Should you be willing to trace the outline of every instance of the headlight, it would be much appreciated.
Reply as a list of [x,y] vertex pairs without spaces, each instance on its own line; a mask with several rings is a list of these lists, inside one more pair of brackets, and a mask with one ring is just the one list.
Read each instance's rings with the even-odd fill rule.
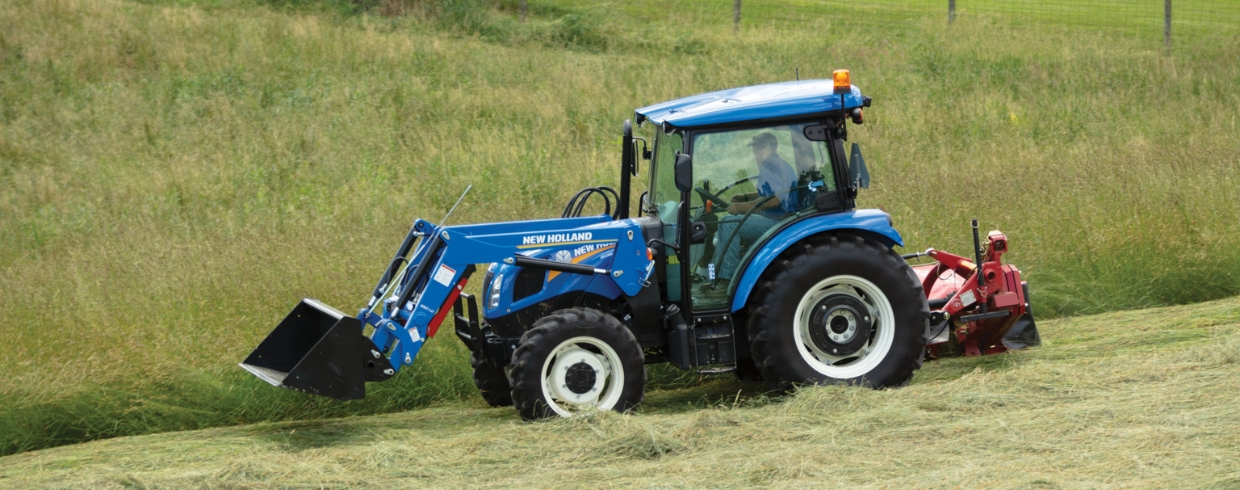
[[492,262],[487,268],[483,279],[481,283],[484,287],[486,287],[491,284],[495,272],[496,264]]
[[497,274],[492,281],[490,287],[488,297],[487,308],[490,310],[495,310],[500,304],[501,287],[503,280],[503,274]]

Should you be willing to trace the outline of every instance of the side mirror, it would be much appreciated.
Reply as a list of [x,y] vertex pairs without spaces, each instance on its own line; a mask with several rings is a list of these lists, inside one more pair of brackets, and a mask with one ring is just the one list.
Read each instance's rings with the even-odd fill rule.
[[849,163],[849,180],[852,185],[858,188],[864,188],[868,189],[870,181],[870,176],[867,169],[860,149],[858,143],[852,143],[851,147]]
[[677,154],[674,166],[674,173],[675,185],[678,190],[682,192],[687,192],[691,190],[693,186],[692,177],[692,159],[690,155],[681,153]]

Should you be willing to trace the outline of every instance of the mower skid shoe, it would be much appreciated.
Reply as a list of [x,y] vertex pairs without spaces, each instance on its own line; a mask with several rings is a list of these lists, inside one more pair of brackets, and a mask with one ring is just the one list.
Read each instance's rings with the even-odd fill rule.
[[1026,313],[1017,319],[1005,335],[1002,342],[1008,350],[1018,350],[1033,347],[1037,347],[1041,345],[1041,339],[1034,320],[1031,313]]
[[272,385],[343,400],[360,399],[365,395],[365,381],[381,381],[391,376],[391,365],[383,355],[375,356],[379,351],[371,341],[363,335],[363,328],[360,321],[318,301],[307,298],[300,302],[292,311],[239,366]]
[[[1033,316],[1032,311],[1027,309],[1026,313],[1016,320],[1005,335],[1002,342],[1008,350],[1018,350],[1031,347],[1037,347],[1041,345],[1040,335],[1037,329]],[[1022,284],[1024,294],[1028,305],[1029,289],[1027,284]]]

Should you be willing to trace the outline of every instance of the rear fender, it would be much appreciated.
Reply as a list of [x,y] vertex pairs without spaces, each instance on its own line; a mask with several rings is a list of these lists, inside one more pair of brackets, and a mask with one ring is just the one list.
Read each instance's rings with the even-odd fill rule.
[[874,239],[889,247],[903,246],[902,236],[892,227],[889,214],[877,209],[860,209],[842,213],[813,216],[794,222],[776,233],[760,245],[760,250],[752,255],[745,267],[739,281],[735,283],[731,311],[738,312],[744,308],[750,295],[764,271],[782,253],[793,245],[811,236],[831,231],[848,231],[860,234]]

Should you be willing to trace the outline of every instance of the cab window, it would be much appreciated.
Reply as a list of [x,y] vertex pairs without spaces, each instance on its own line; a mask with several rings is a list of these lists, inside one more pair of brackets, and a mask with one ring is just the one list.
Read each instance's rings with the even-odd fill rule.
[[804,137],[804,123],[702,133],[695,133],[692,140],[693,170],[695,188],[690,197],[691,218],[705,224],[708,234],[705,243],[690,246],[691,295],[695,311],[725,308],[731,282],[737,278],[738,268],[753,248],[782,223],[803,212],[814,210],[814,193],[835,190],[826,143],[810,141]]

